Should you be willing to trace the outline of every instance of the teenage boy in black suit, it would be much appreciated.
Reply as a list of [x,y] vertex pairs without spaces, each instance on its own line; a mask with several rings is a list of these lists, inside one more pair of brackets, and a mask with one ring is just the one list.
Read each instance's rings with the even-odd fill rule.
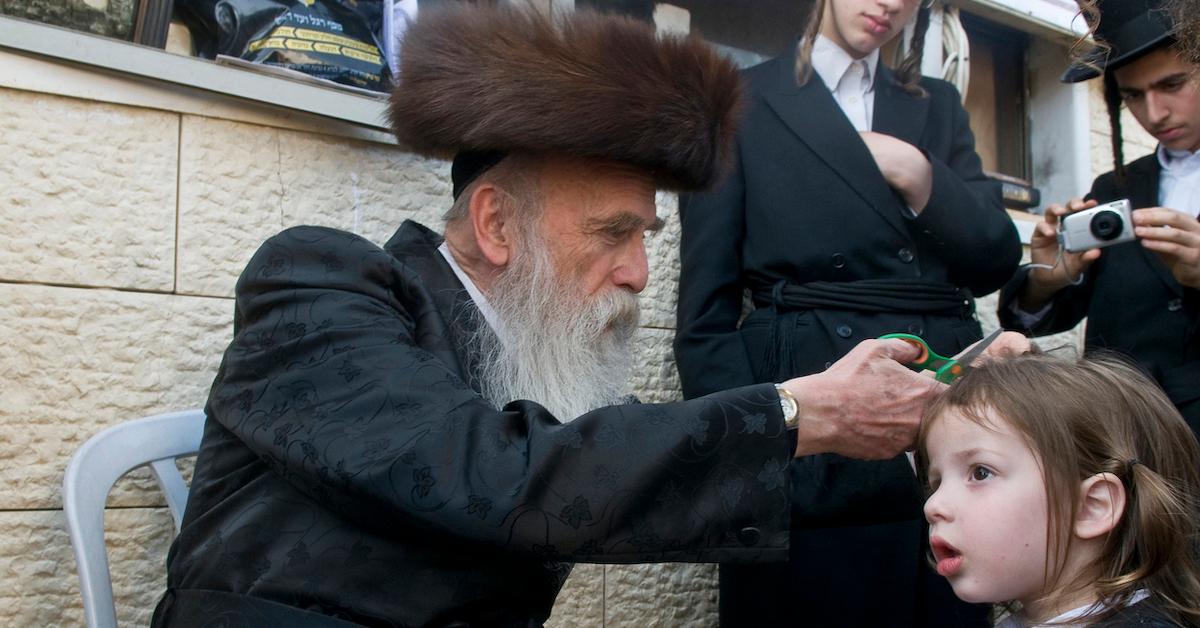
[[[1131,357],[1161,385],[1196,433],[1200,433],[1200,246],[1200,83],[1195,66],[1180,55],[1172,22],[1161,0],[1107,0],[1084,6],[1100,49],[1069,68],[1062,80],[1074,82],[1102,76],[1112,131],[1114,170],[1097,178],[1086,198],[1049,206],[1031,241],[1031,258],[1039,266],[1021,270],[1004,288],[998,309],[1005,328],[1041,335],[1070,329],[1087,316],[1086,350],[1112,350]],[[1120,198],[1132,201],[1134,234],[1140,239],[1078,253],[1060,251],[1056,233],[1063,216]],[[1159,143],[1155,152],[1124,165],[1119,111],[1122,104]]]

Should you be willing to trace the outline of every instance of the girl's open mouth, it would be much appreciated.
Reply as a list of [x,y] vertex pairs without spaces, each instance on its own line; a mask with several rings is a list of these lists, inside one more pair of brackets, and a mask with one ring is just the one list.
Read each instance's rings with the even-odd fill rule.
[[933,536],[930,540],[930,545],[936,561],[936,570],[941,575],[948,578],[953,576],[960,570],[963,560],[963,555],[959,550],[949,543],[937,536]]

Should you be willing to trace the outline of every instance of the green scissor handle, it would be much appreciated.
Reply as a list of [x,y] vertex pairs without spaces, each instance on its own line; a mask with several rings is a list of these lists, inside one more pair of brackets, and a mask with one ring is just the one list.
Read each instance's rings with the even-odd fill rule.
[[954,358],[942,356],[934,352],[929,346],[927,342],[918,336],[905,333],[891,333],[880,336],[880,339],[899,339],[914,345],[921,350],[921,354],[911,363],[915,370],[930,370],[935,372],[935,380],[944,383],[950,383],[964,372],[962,365]]

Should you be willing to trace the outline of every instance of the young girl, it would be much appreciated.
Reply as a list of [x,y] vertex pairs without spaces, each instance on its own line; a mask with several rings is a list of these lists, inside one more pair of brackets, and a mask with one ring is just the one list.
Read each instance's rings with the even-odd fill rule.
[[1008,628],[1045,625],[1136,626],[1200,626],[1200,570],[1195,556],[1199,513],[1196,500],[1200,492],[1200,448],[1185,422],[1159,388],[1133,368],[1107,358],[1069,362],[1047,356],[1030,355],[986,363],[956,383],[929,408],[918,439],[918,468],[932,492],[924,507],[936,568],[963,601],[1007,603],[1014,613],[999,625]]
[[[734,162],[722,184],[707,192],[681,196],[681,263],[675,355],[685,396],[695,397],[737,386],[783,380],[822,371],[865,339],[896,331],[919,334],[945,355],[957,353],[982,336],[973,314],[973,297],[995,291],[1017,270],[1021,247],[1010,218],[1004,213],[997,183],[985,177],[959,93],[947,82],[920,76],[919,64],[930,7],[921,0],[817,0],[796,44],[775,59],[746,70],[747,107],[736,137]],[[776,626],[887,626],[891,628],[967,628],[983,624],[986,617],[956,600],[949,588],[925,563],[923,520],[908,458],[865,462],[820,455],[791,464],[794,512],[788,565],[721,565],[721,628]],[[911,19],[915,31],[910,55],[893,69],[880,59],[880,48],[899,35]],[[745,292],[749,292],[755,309],[742,319]]]

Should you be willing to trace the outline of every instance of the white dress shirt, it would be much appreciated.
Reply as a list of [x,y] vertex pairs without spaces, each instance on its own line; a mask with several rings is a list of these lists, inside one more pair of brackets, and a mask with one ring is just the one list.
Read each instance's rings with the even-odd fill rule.
[[813,47],[811,62],[814,70],[833,95],[835,100],[857,131],[871,131],[875,97],[874,80],[879,58],[879,50],[875,50],[862,59],[855,59],[833,42],[822,35],[818,35]]
[[462,284],[490,327],[495,331],[499,329],[496,323],[497,315],[482,293],[453,257],[446,242],[445,241],[436,249],[446,260],[456,276]]
[[1200,152],[1180,151],[1168,150],[1160,144],[1157,150],[1157,157],[1162,169],[1160,177],[1159,196],[1158,201],[1160,206],[1183,212],[1195,217],[1200,216]]

